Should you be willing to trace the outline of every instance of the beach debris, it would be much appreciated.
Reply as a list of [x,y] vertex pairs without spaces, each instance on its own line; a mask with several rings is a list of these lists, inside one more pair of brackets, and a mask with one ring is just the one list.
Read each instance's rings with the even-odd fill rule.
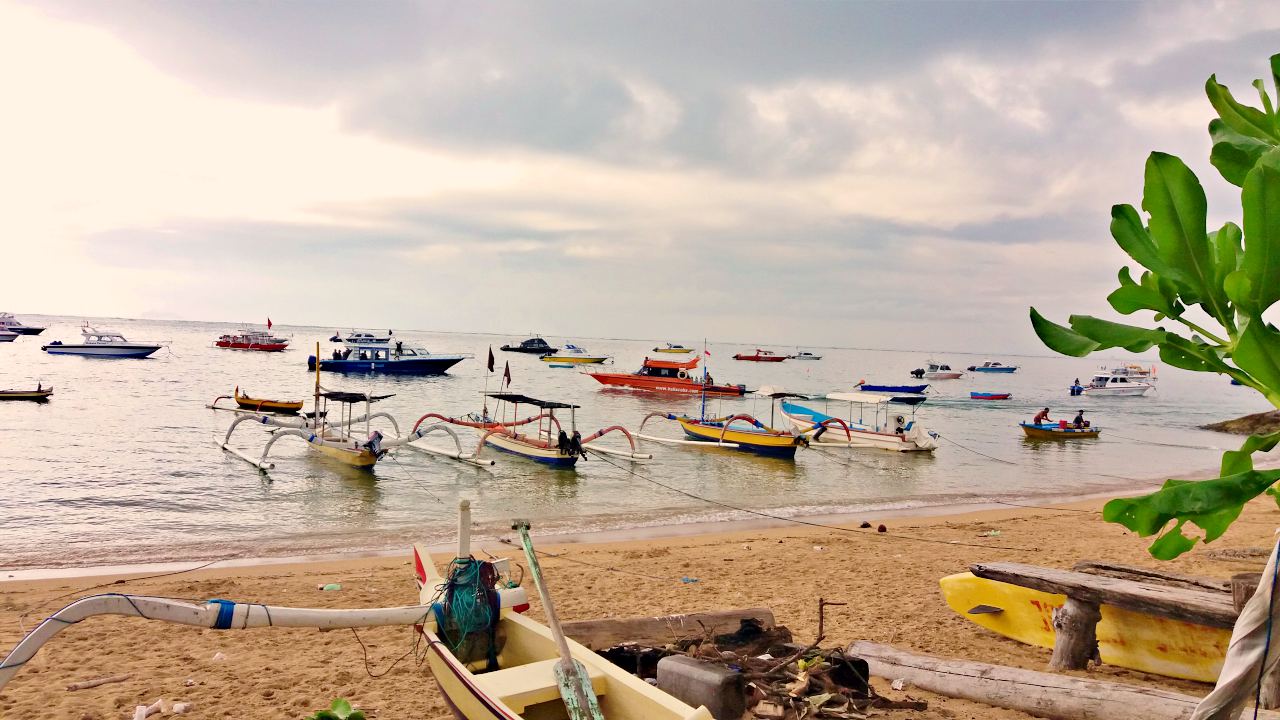
[[187,678],[189,679],[184,680],[184,686],[188,687],[192,687],[197,685],[197,681],[191,678]]
[[193,708],[192,703],[186,702],[173,703],[171,710],[171,714],[185,714]]
[[906,680],[903,678],[896,678],[891,683],[891,689],[898,691],[904,691],[906,684]]
[[812,547],[815,552],[822,552],[826,550],[826,547],[821,545],[816,545]]
[[218,651],[212,656],[211,660],[214,662],[221,662],[226,660],[227,656],[222,652]]
[[699,582],[699,578],[686,576],[681,576],[681,582],[686,584],[695,583]]
[[881,533],[885,533],[887,532],[887,528],[884,524],[880,524],[877,528],[877,532]]
[[872,527],[871,523],[867,522],[868,521],[863,521],[859,526],[859,528],[866,529],[868,529]]
[[317,585],[317,590],[324,591],[339,591],[343,588],[340,583],[322,583]]
[[75,691],[92,688],[102,685],[127,681],[130,677],[129,673],[71,683],[66,686],[66,691]]

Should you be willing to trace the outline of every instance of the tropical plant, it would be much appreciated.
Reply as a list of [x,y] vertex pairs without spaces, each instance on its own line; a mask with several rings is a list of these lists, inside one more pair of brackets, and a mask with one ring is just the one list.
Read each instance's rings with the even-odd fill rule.
[[[1207,199],[1198,178],[1178,157],[1154,151],[1146,162],[1142,206],[1146,219],[1130,204],[1112,206],[1110,230],[1115,241],[1143,270],[1136,280],[1127,266],[1119,269],[1119,287],[1106,298],[1120,315],[1154,312],[1154,328],[1119,323],[1084,315],[1070,315],[1067,327],[1048,321],[1033,306],[1029,315],[1037,336],[1051,349],[1076,358],[1115,347],[1138,353],[1156,346],[1162,363],[1187,370],[1224,374],[1262,394],[1280,409],[1280,332],[1262,316],[1280,297],[1280,117],[1261,79],[1254,82],[1263,106],[1259,109],[1237,101],[1226,86],[1209,77],[1205,92],[1218,117],[1208,124],[1213,144],[1210,161],[1226,181],[1241,188],[1242,225],[1230,221],[1214,231],[1207,228]],[[1199,528],[1206,543],[1220,537],[1239,515],[1246,503],[1266,491],[1280,500],[1272,486],[1280,477],[1280,470],[1256,470],[1252,453],[1273,449],[1280,440],[1280,432],[1250,436],[1238,450],[1224,452],[1219,478],[1201,481],[1168,480],[1159,491],[1140,497],[1111,500],[1104,506],[1103,519],[1123,525],[1143,537],[1158,535],[1148,551],[1157,558],[1170,559],[1190,550],[1201,537],[1183,533],[1188,522]],[[1280,98],[1280,54],[1271,57],[1272,79]]]
[[332,701],[329,708],[320,710],[304,720],[365,720],[365,713],[361,710],[353,708],[350,702],[343,698],[338,698]]

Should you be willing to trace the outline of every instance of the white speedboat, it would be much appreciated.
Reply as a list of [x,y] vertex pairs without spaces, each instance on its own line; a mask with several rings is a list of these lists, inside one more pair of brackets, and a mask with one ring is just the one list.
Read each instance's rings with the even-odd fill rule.
[[0,312],[0,331],[10,332],[21,335],[38,335],[47,328],[42,327],[28,326],[18,321],[12,313]]
[[822,356],[811,352],[798,350],[795,354],[791,355],[790,358],[796,360],[821,360]]
[[66,344],[58,341],[42,346],[42,350],[52,355],[73,355],[115,358],[146,358],[161,348],[162,344],[154,342],[136,342],[127,340],[123,335],[115,332],[98,330],[86,324],[81,330],[82,342]]
[[953,379],[957,379],[963,376],[965,372],[953,370],[948,364],[937,362],[936,360],[927,360],[926,368],[919,368],[909,373],[914,377],[934,380]]
[[602,364],[613,356],[592,354],[584,348],[567,343],[564,348],[558,351],[545,354],[541,356],[540,361],[548,363],[598,364]]
[[376,344],[387,345],[391,343],[393,332],[389,329],[385,335],[380,335],[370,332],[353,330],[345,338],[337,331],[329,340],[333,342],[340,342],[350,345],[365,345]]
[[1125,368],[1118,368],[1111,371],[1095,373],[1088,385],[1083,388],[1083,394],[1091,396],[1143,396],[1155,386],[1151,383],[1137,378],[1130,377],[1126,374],[1116,374],[1117,369],[1122,372]]

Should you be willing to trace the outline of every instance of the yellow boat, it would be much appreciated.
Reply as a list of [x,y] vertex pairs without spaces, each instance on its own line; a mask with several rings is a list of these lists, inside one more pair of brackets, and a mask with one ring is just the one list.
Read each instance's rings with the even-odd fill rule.
[[654,347],[653,352],[663,353],[684,354],[693,352],[692,348],[687,347],[677,344],[667,343],[665,347]]
[[[1096,631],[1101,660],[1107,664],[1177,678],[1212,683],[1216,681],[1223,664],[1232,631],[1168,619],[1103,605]],[[1065,596],[981,578],[967,572],[941,578],[940,585],[948,606],[963,617],[1000,635],[1034,646],[1053,648],[1055,636],[1052,623],[1053,611],[1065,604]],[[994,611],[973,613],[981,606]]]
[[793,458],[796,451],[805,441],[802,436],[789,432],[768,427],[748,415],[736,415],[731,417],[702,420],[685,416],[666,416],[680,424],[686,435],[697,441],[727,444],[740,450],[773,457]]
[[296,413],[302,410],[304,401],[283,401],[255,398],[241,394],[237,385],[234,391],[234,399],[238,406],[243,409],[258,412]]
[[544,355],[540,357],[541,362],[556,363],[589,364],[598,364],[606,362],[611,356],[590,355],[584,348],[569,344],[568,343],[562,350]]
[[53,393],[53,387],[45,388],[39,387],[35,390],[0,390],[0,401],[12,400],[15,401],[26,401],[45,402]]

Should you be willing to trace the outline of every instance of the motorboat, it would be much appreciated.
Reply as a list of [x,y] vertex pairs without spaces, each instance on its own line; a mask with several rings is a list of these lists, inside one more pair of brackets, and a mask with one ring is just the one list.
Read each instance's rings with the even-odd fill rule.
[[1028,439],[1050,439],[1057,440],[1098,438],[1102,428],[1089,426],[1076,428],[1064,420],[1057,423],[1028,423],[1024,422],[1019,424]]
[[651,359],[646,357],[638,371],[631,373],[616,373],[590,372],[584,373],[604,385],[625,387],[638,390],[668,393],[697,394],[704,393],[715,396],[740,396],[748,392],[744,385],[732,385],[716,384],[710,375],[704,372],[701,378],[693,377],[700,359],[695,357],[683,362]]
[[987,373],[1015,373],[1019,368],[1019,366],[1013,365],[1006,365],[996,361],[984,361],[981,365],[969,366],[967,369],[972,372]]
[[37,335],[43,332],[47,328],[43,327],[28,326],[19,321],[13,314],[6,312],[0,312],[0,331],[15,333],[19,335]]
[[740,353],[733,355],[733,359],[742,361],[761,362],[781,362],[786,360],[789,356],[785,355],[781,355],[768,350],[757,349],[754,354]]
[[222,334],[214,344],[217,348],[269,352],[279,352],[288,348],[289,339],[274,336],[268,331],[244,329],[233,333]]
[[110,331],[101,331],[86,324],[81,328],[82,342],[65,344],[57,340],[47,345],[42,346],[42,350],[51,355],[77,355],[91,357],[118,358],[146,358],[164,346],[160,343],[128,341],[121,333]]
[[916,421],[914,407],[925,401],[924,395],[913,403],[909,418],[889,405],[902,403],[902,396],[867,392],[827,393],[825,410],[830,410],[830,402],[848,403],[844,418],[784,400],[779,403],[782,415],[815,446],[860,447],[878,448],[903,452],[931,452],[939,446],[937,434],[926,429]]
[[517,345],[506,344],[500,347],[502,351],[534,354],[543,355],[556,352],[559,348],[550,345],[546,340],[539,336],[535,336],[522,341]]
[[923,394],[929,386],[928,384],[914,385],[878,385],[868,384],[864,381],[860,381],[854,388],[860,391],[896,394]]
[[19,333],[14,332],[5,330],[0,330],[0,342],[12,342],[19,337]]
[[385,335],[381,335],[366,331],[357,331],[353,330],[344,337],[337,331],[330,339],[331,342],[340,343],[345,343],[349,345],[370,345],[374,344],[387,345],[391,343],[394,332],[389,329]]
[[914,377],[934,380],[957,379],[963,376],[964,371],[955,371],[947,364],[941,363],[935,360],[929,360],[926,364],[926,368],[920,368],[913,370],[910,374]]
[[24,401],[45,402],[50,398],[53,393],[53,387],[44,387],[39,384],[35,390],[0,390],[0,401]]
[[1007,400],[1013,398],[1011,393],[992,392],[970,391],[970,399],[977,400],[983,400],[987,401],[996,400]]
[[[380,342],[364,343],[347,343],[345,350],[334,350],[331,357],[319,359],[319,370],[349,373],[378,373],[412,375],[434,375],[443,374],[454,365],[474,355],[468,353],[458,354],[435,354],[423,348],[405,345],[401,340],[392,345]],[[308,369],[316,369],[316,356],[308,356]]]
[[687,354],[693,352],[693,349],[682,345],[670,343],[666,343],[664,347],[654,347],[653,352],[661,353],[680,354]]
[[1107,372],[1101,372],[1094,375],[1088,385],[1082,387],[1082,394],[1089,396],[1142,396],[1155,387],[1153,384],[1144,380],[1134,378],[1122,373],[1117,374],[1116,370],[1123,370],[1123,368],[1118,368]]
[[798,350],[795,354],[789,356],[790,359],[799,360],[821,360],[822,356],[811,352]]
[[583,348],[572,344],[566,344],[562,350],[544,355],[539,359],[543,362],[550,363],[595,364],[602,364],[613,356],[603,355],[592,355]]

